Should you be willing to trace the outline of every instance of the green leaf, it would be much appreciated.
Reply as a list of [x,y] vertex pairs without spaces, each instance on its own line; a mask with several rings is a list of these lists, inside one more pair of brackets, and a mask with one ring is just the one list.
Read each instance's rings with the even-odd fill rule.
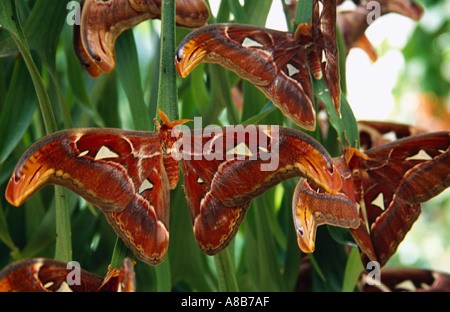
[[296,233],[292,217],[292,198],[296,183],[295,179],[284,181],[282,184],[284,191],[282,203],[278,214],[279,216],[280,226],[285,229],[286,241],[286,248],[284,264],[284,271],[282,276],[286,291],[290,291],[293,290],[298,280],[299,273],[302,253],[298,245]]
[[[198,68],[194,69],[192,73],[190,74],[190,78],[188,86],[189,92],[192,97],[192,106],[197,108],[200,113],[204,112],[209,100],[209,96],[203,76],[204,76],[204,70],[205,64],[199,64]],[[187,109],[183,105],[182,110],[184,111]],[[193,115],[191,113],[190,117]]]
[[352,248],[350,253],[346,264],[342,289],[343,292],[351,292],[355,290],[356,284],[364,268],[361,261],[360,252],[358,248]]
[[148,131],[153,129],[153,123],[148,113],[147,107],[144,101],[144,97],[142,88],[138,56],[136,46],[132,30],[128,30],[123,32],[116,41],[116,69],[121,83],[128,99],[130,109],[133,123],[135,130],[146,130]]
[[216,114],[205,116],[208,123],[212,123],[212,121],[218,117],[221,108],[226,108],[226,115],[230,124],[239,124],[239,119],[238,114],[232,98],[231,91],[232,85],[229,78],[228,71],[224,68],[216,64],[208,64],[207,68],[208,68],[210,76],[211,82],[211,91],[210,100],[208,104],[209,107],[215,107],[211,110]]
[[19,24],[18,17],[16,13],[15,1],[7,0],[0,2],[0,26],[6,29],[10,32],[13,37],[18,38],[22,38],[23,34],[20,29]]
[[[117,77],[117,72],[113,71],[112,73],[106,75],[102,75],[96,79],[96,82],[90,94],[90,100],[96,108],[99,113],[94,115],[101,115],[106,127],[112,127],[121,128],[122,126],[121,120],[119,112],[119,97],[117,89],[119,83]],[[101,121],[97,118],[94,118],[94,122],[98,123]]]
[[321,100],[325,105],[326,110],[329,117],[329,121],[330,123],[336,131],[341,142],[344,146],[348,140],[351,146],[358,147],[359,138],[359,134],[355,117],[351,108],[344,94],[341,94],[341,117],[337,112],[332,101],[326,85],[324,79],[318,81],[314,81],[314,88],[317,98]]
[[117,237],[113,252],[111,259],[111,264],[112,268],[119,268],[121,267],[123,262],[126,257],[131,257],[132,255],[131,251],[127,248],[125,244],[121,239],[121,238]]
[[10,235],[6,218],[2,205],[0,203],[0,240],[5,244],[12,250],[17,250],[17,248],[14,243]]
[[[247,24],[248,22],[247,16],[245,11],[243,7],[240,4],[238,0],[228,0],[228,2],[231,12],[234,16],[237,23],[242,23]],[[261,2],[263,1],[258,1]]]
[[68,206],[68,191],[62,187],[55,187],[55,204],[57,208],[55,212],[56,216],[56,224],[57,242],[55,248],[55,259],[62,261],[68,262],[72,260],[72,247],[70,214]]
[[243,122],[242,124],[246,125],[251,124],[257,124],[261,122],[261,120],[265,118],[273,112],[277,110],[278,108],[274,106],[272,102],[268,101],[266,104],[262,109],[262,110],[248,119]]
[[[297,25],[299,25],[303,23],[309,23],[311,19],[313,10],[313,1],[311,0],[299,0],[297,6],[296,14],[295,17],[295,21]],[[295,29],[292,30],[295,31]]]
[[191,218],[183,190],[179,188],[171,194],[171,217],[170,224],[171,232],[169,248],[169,254],[171,258],[171,273],[173,284],[186,283],[194,290],[199,291],[212,291],[217,290],[217,282],[216,278],[211,271],[208,263],[209,257],[202,253],[195,240],[192,227]]
[[[44,250],[50,246],[55,245],[55,217],[56,213],[55,208],[55,204],[52,202],[44,217],[40,221],[40,223],[31,237],[21,251],[21,255],[25,258],[29,258],[34,257]],[[25,203],[26,206],[32,208],[32,207]]]
[[161,292],[170,292],[172,287],[171,280],[170,259],[169,254],[164,261],[164,262],[155,267],[156,276],[157,284],[157,290]]
[[37,100],[34,90],[32,81],[26,66],[22,59],[16,59],[12,76],[0,115],[0,164],[3,163],[22,138],[29,126],[36,108]]
[[[66,64],[66,69],[65,73],[69,82],[68,86],[72,91],[81,107],[92,119],[99,127],[104,127],[105,123],[102,117],[94,106],[87,92],[85,82],[83,69],[76,56],[74,51],[71,30],[68,26],[63,29],[62,35],[62,39]],[[104,78],[102,76],[98,79]],[[114,93],[110,91],[109,93]]]
[[57,130],[56,123],[49,97],[47,93],[39,72],[32,57],[28,43],[25,37],[20,24],[15,5],[15,1],[11,0],[7,0],[0,3],[0,24],[9,31],[17,45],[24,59],[32,78],[40,105],[41,110],[46,128],[48,134]]
[[335,242],[333,238],[330,235],[326,227],[321,226],[317,228],[316,241],[316,247],[313,255],[321,272],[326,280],[321,277],[316,270],[313,270],[313,291],[342,291],[342,287],[344,278],[344,269],[347,262],[347,255],[344,246]]
[[265,25],[267,20],[268,14],[272,5],[273,0],[261,0],[257,1],[251,0],[246,0],[244,8],[246,15],[248,18],[248,23],[252,25],[256,25],[263,26]]
[[242,83],[243,105],[242,111],[242,115],[241,119],[246,120],[251,118],[259,113],[267,103],[267,99],[263,93],[252,84],[250,82],[243,80]]
[[29,43],[30,48],[36,50],[39,54],[41,58],[46,65],[48,70],[54,75],[55,73],[55,68],[56,48],[60,38],[59,36],[66,19],[66,5],[67,1],[41,0],[37,0],[25,25],[24,30]]
[[281,281],[279,261],[277,257],[277,252],[275,240],[273,233],[269,230],[270,228],[269,222],[270,214],[268,210],[273,208],[266,205],[261,197],[258,197],[252,202],[253,208],[250,208],[254,219],[256,238],[258,246],[257,251],[257,261],[259,265],[259,270],[258,275],[259,275],[257,287],[262,291],[280,291],[284,290]]
[[235,271],[232,263],[228,248],[218,254],[214,256],[215,264],[218,277],[218,290],[224,292],[237,292],[239,291],[235,275]]

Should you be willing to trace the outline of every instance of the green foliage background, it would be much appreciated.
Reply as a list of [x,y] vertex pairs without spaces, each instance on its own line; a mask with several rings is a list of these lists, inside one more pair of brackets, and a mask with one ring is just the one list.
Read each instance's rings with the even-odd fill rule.
[[[28,146],[48,133],[66,128],[79,127],[110,127],[127,129],[154,130],[153,120],[158,105],[161,92],[167,92],[177,100],[177,115],[181,118],[203,117],[203,125],[214,124],[220,125],[246,123],[277,124],[296,128],[253,86],[217,65],[201,64],[185,79],[175,78],[176,90],[165,90],[160,77],[160,57],[164,50],[160,45],[161,21],[147,21],[121,35],[116,43],[117,65],[113,72],[93,79],[82,69],[75,56],[72,45],[72,28],[67,21],[67,0],[1,0],[0,13],[0,63],[0,193],[4,194],[7,183],[17,161]],[[291,291],[296,289],[302,255],[297,244],[291,213],[291,199],[296,180],[291,179],[254,200],[238,234],[226,252],[217,257],[209,257],[202,254],[193,237],[190,217],[181,184],[171,194],[170,246],[167,260],[161,266],[153,267],[137,261],[136,266],[137,289],[141,291],[170,290],[205,291],[228,290],[253,291]],[[116,236],[100,210],[62,188],[45,187],[20,207],[13,207],[1,196],[0,201],[0,269],[15,260],[32,257],[44,257],[79,261],[82,268],[104,276],[113,257],[113,250],[122,255]],[[316,251],[310,258],[312,265],[312,291],[353,291],[357,276],[362,268],[356,248],[348,255],[344,243],[352,244],[348,232],[340,229],[323,226],[318,229]],[[336,137],[343,139],[344,130],[351,142],[357,138],[356,124],[351,110],[343,94],[343,120],[337,117],[322,81],[315,81],[315,92],[326,105],[332,127],[328,133],[309,133],[323,143],[332,155],[339,155],[339,146]],[[273,0],[246,0],[242,6],[238,0],[222,0],[217,16],[211,16],[210,23],[232,21],[257,25],[264,25]],[[312,0],[302,0],[297,16],[297,23],[307,19]],[[233,103],[232,88],[237,86],[242,89],[243,107],[240,112]],[[191,30],[176,28],[175,46]],[[345,74],[345,60],[340,67]]]

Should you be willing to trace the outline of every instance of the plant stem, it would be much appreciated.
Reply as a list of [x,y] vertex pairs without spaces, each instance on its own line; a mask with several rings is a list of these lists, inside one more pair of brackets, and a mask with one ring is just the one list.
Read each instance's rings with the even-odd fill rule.
[[175,120],[179,119],[178,108],[177,104],[178,100],[178,94],[176,80],[176,70],[173,58],[174,58],[175,48],[175,0],[163,0],[162,3],[161,47],[160,56],[160,64],[159,83],[157,108],[162,110],[169,118],[171,120]]
[[[303,23],[309,23],[310,20],[312,16],[313,6],[313,1],[311,0],[299,0],[297,6],[297,8],[295,16],[295,22],[298,26],[299,25]],[[295,24],[294,27],[293,31],[295,31]]]
[[[160,63],[159,82],[157,108],[162,110],[167,115],[170,120],[175,120],[179,119],[178,106],[177,107],[178,97],[176,79],[176,71],[173,59],[175,51],[175,0],[163,0],[161,6],[162,13],[161,20],[161,38]],[[171,291],[171,271],[168,256],[167,256],[166,260],[155,268],[157,279],[157,287],[158,291]]]
[[70,213],[67,196],[68,195],[67,190],[60,186],[55,186],[55,196],[56,208],[55,212],[56,216],[56,238],[55,255],[55,259],[65,262],[70,262],[72,259],[71,229]]
[[130,251],[129,250],[121,239],[122,238],[117,237],[112,256],[111,260],[111,264],[112,268],[120,268],[125,258],[126,257],[130,255]]
[[215,265],[217,273],[218,279],[218,287],[219,291],[224,292],[237,292],[239,291],[232,261],[228,249],[226,249],[214,256]]

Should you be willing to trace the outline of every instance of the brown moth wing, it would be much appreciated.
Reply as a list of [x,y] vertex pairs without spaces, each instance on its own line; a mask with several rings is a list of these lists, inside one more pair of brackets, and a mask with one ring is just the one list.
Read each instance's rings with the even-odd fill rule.
[[134,292],[136,291],[136,287],[135,276],[134,267],[135,263],[129,258],[125,258],[121,267],[120,270],[118,278],[118,291],[123,292]]
[[80,277],[79,284],[69,286],[66,281],[68,275],[71,271],[70,267],[68,268],[67,263],[51,259],[37,258],[31,258],[14,262],[5,268],[0,273],[0,292],[41,292],[64,291],[90,292],[97,291],[101,285],[103,280],[101,277],[84,270],[80,268]]
[[129,248],[133,250],[138,258],[147,263],[156,264],[163,260],[167,250],[169,221],[169,179],[165,170],[160,136],[153,132],[143,132],[112,129],[99,129],[98,128],[65,130],[52,134],[38,141],[29,148],[19,161],[7,187],[6,196],[8,201],[17,206],[21,204],[36,191],[45,185],[52,184],[62,185],[102,209],[110,223]]
[[331,159],[323,147],[309,136],[295,130],[273,126],[250,126],[215,127],[183,132],[182,138],[175,144],[173,149],[181,159],[184,177],[184,187],[190,209],[196,239],[202,250],[208,254],[215,254],[227,246],[238,230],[252,199],[262,194],[270,188],[284,180],[296,176],[304,176],[321,185],[333,194],[341,188],[341,178],[333,166]]
[[[80,32],[81,27],[77,24],[73,24],[73,45],[75,54],[83,68],[87,71],[89,75],[95,78],[100,75],[102,71],[100,67],[92,59],[88,54],[82,43]],[[81,13],[83,10],[84,0],[80,0],[80,7]]]
[[267,28],[240,24],[214,24],[199,28],[188,35],[180,42],[176,54],[175,60],[177,71],[181,77],[186,77],[200,62],[217,63],[234,72],[242,78],[247,80],[257,87],[288,117],[299,126],[309,130],[314,130],[316,119],[314,103],[314,96],[311,76],[308,68],[306,51],[303,44],[298,40],[291,33],[273,30]]
[[228,207],[222,204],[212,193],[209,186],[195,173],[194,169],[189,167],[184,161],[182,166],[184,175],[184,188],[191,216],[195,238],[202,252],[209,255],[214,255],[226,248],[235,236],[240,225],[243,221],[250,202],[237,207]]
[[401,138],[419,134],[421,133],[425,133],[425,131],[416,127],[409,125],[397,123],[377,121],[360,120],[358,123],[358,128],[360,139],[360,145],[362,150],[365,150],[381,145],[394,141]]
[[[161,18],[161,0],[109,0],[105,1],[89,0],[83,0],[81,3],[81,25],[74,27],[74,48],[80,62],[92,77],[96,77],[103,72],[109,73],[115,68],[115,42],[117,38],[122,32],[135,26],[145,20],[157,18]],[[209,11],[206,3],[202,0],[178,0],[176,3],[176,21],[177,25],[187,27],[198,27],[207,23],[209,16]]]
[[297,184],[294,192],[292,204],[292,209],[294,225],[296,230],[298,244],[301,250],[306,253],[310,253],[314,251],[315,247],[315,239],[317,226],[324,224],[332,225],[344,228],[351,228],[355,229],[359,227],[360,223],[359,212],[355,202],[344,193],[339,192],[335,194],[323,193],[317,192],[306,179],[301,178]]
[[385,267],[380,272],[381,279],[379,284],[373,283],[373,279],[367,275],[369,273],[363,273],[358,283],[359,288],[364,292],[444,292],[450,292],[450,275],[447,273],[416,268],[396,267]]
[[170,206],[169,181],[162,158],[156,157],[145,165],[152,167],[152,171],[148,173],[135,195],[124,211],[118,212],[105,212],[107,219],[117,233],[123,240],[129,249],[142,261],[152,265],[158,264],[164,260],[167,252],[169,241],[169,214]]
[[128,257],[124,259],[122,264],[120,268],[113,268],[110,266],[108,266],[108,271],[101,285],[97,291],[100,292],[135,292],[136,288],[134,266],[135,262]]
[[119,271],[118,269],[110,270],[104,279],[94,274],[82,269],[79,270],[79,275],[75,276],[75,269],[72,264],[50,259],[40,258],[30,258],[17,261],[4,268],[0,273],[0,292],[104,292],[114,292],[121,291],[130,292],[135,291],[134,270],[130,259],[126,258]]
[[336,110],[340,115],[340,99],[341,95],[340,82],[339,59],[339,53],[337,45],[336,28],[336,0],[314,0],[312,22],[312,31],[313,41],[316,47],[317,54],[321,60],[322,68],[322,72]]
[[341,177],[334,166],[331,158],[325,149],[315,140],[299,131],[288,128],[273,126],[233,126],[226,128],[216,128],[208,134],[194,134],[181,145],[175,148],[183,154],[182,160],[188,168],[192,168],[204,183],[210,187],[212,192],[217,199],[226,206],[233,207],[247,204],[250,200],[262,194],[268,189],[289,178],[300,176],[308,178],[328,192],[335,193],[341,189],[342,185]]
[[353,153],[348,149],[344,152],[345,157],[351,154],[347,161],[353,176],[358,201],[361,205],[362,218],[367,225],[353,232],[355,240],[363,245],[362,241],[367,240],[367,234],[371,237],[373,248],[372,255],[367,255],[370,260],[378,260],[382,266],[388,261],[420,213],[420,204],[427,201],[447,188],[450,184],[450,131],[429,133],[403,138],[390,143],[373,148],[364,153]]
[[[196,28],[204,25],[208,22],[209,16],[209,10],[207,5],[204,0],[176,0],[175,5],[175,19],[176,25],[189,28]],[[161,18],[161,0],[129,0],[131,5],[133,9],[139,12],[146,12],[150,11],[157,15],[157,18]]]
[[346,48],[347,55],[351,49],[355,47],[358,47],[365,51],[372,61],[377,61],[377,56],[373,46],[371,45],[369,41],[365,35],[365,31],[366,31],[369,25],[367,21],[368,14],[373,11],[363,5],[362,6],[358,6],[353,10],[339,12],[337,15],[337,22],[339,26],[339,30],[341,31]]
[[85,0],[82,6],[81,20],[80,29],[81,47],[75,50],[85,50],[90,62],[95,64],[101,72],[109,73],[115,68],[115,42],[117,38],[122,32],[135,26],[145,20],[159,17],[158,11],[155,12],[155,6],[152,0],[147,11],[137,11],[131,6],[132,1],[126,0],[105,1]]
[[416,21],[419,20],[423,12],[423,8],[419,4],[414,1],[410,0],[380,0],[379,3],[381,7],[381,14],[394,13],[400,14],[404,16],[408,17]]

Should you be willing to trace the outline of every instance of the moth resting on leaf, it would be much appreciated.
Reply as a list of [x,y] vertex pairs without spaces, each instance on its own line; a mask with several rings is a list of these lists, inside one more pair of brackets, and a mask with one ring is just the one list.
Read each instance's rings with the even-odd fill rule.
[[[368,149],[364,152],[349,147],[345,148],[341,157],[333,158],[333,162],[342,178],[342,188],[338,193],[329,194],[307,179],[300,179],[294,192],[293,215],[299,244],[303,251],[314,251],[315,229],[317,225],[326,223],[340,226],[356,221],[350,219],[343,212],[351,211],[356,208],[359,212],[359,226],[349,228],[351,234],[362,252],[361,256],[364,261],[378,261],[382,267],[395,252],[398,246],[419,216],[421,211],[421,205],[450,186],[450,130],[432,133],[424,133],[406,137]],[[404,126],[395,129],[408,130]],[[334,215],[329,214],[333,211]]]
[[63,130],[40,139],[27,150],[19,161],[12,175],[6,191],[6,199],[15,206],[20,205],[35,192],[46,184],[56,184],[65,186],[91,203],[102,209],[108,221],[127,246],[141,261],[151,264],[157,264],[164,260],[169,242],[169,191],[177,186],[179,175],[179,159],[184,175],[184,188],[192,220],[194,235],[201,250],[208,255],[217,254],[229,244],[243,220],[251,200],[285,179],[300,176],[312,181],[328,193],[335,194],[342,188],[342,180],[329,155],[321,145],[310,137],[296,130],[275,126],[253,126],[248,128],[228,127],[199,130],[178,130],[186,120],[171,121],[160,111],[162,123],[156,132],[150,132],[97,128]]
[[[200,62],[217,63],[234,72],[242,78],[247,80],[261,90],[272,103],[297,125],[305,129],[313,131],[316,126],[316,110],[314,102],[314,92],[311,74],[317,79],[321,78],[323,73],[337,112],[340,113],[340,97],[338,57],[336,42],[332,40],[335,29],[335,24],[330,24],[329,19],[335,17],[332,12],[326,13],[334,8],[327,2],[322,14],[317,13],[313,25],[301,24],[295,34],[256,26],[237,24],[214,24],[201,27],[188,34],[180,43],[176,51],[175,62],[179,76],[185,78]],[[320,27],[328,24],[326,28]]]

